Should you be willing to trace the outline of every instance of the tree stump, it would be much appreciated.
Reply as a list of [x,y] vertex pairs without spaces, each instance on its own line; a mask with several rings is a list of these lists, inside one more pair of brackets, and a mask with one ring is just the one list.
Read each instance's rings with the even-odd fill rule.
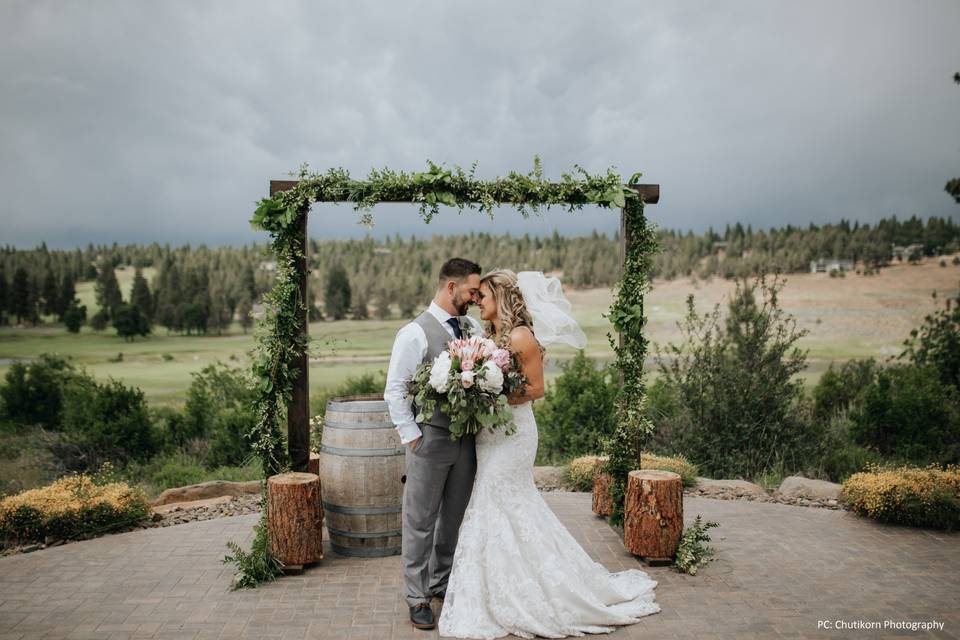
[[610,488],[613,482],[613,478],[609,473],[599,472],[594,475],[593,484],[592,511],[597,515],[607,517],[611,515],[613,511],[613,503],[610,494]]
[[271,555],[288,567],[313,563],[323,559],[322,544],[322,526],[324,513],[322,508],[319,476],[311,473],[291,472],[269,477],[267,484],[267,525],[268,539]]
[[653,470],[637,470],[629,472],[625,503],[624,545],[632,553],[651,563],[671,562],[675,555],[683,529],[683,496],[681,475],[672,472]]

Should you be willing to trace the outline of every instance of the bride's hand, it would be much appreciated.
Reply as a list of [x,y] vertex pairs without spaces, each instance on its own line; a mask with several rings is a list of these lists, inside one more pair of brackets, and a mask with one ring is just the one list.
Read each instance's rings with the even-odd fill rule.
[[544,397],[544,388],[543,365],[539,345],[531,330],[527,327],[521,326],[513,329],[510,334],[510,342],[512,350],[517,354],[521,370],[527,379],[527,385],[521,391],[508,396],[508,404],[516,405],[528,402]]

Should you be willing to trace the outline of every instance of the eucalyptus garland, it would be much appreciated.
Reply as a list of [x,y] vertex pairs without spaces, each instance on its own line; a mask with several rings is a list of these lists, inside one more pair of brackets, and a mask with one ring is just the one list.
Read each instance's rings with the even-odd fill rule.
[[[616,356],[616,367],[621,373],[622,381],[615,407],[617,422],[616,431],[607,444],[608,463],[607,468],[613,479],[610,489],[613,508],[610,523],[619,526],[623,524],[625,495],[629,472],[639,467],[642,444],[654,429],[645,412],[646,392],[644,378],[644,365],[648,342],[644,336],[646,320],[643,303],[644,295],[649,289],[652,258],[657,249],[656,233],[646,223],[642,202],[638,198],[627,202],[624,211],[626,227],[629,231],[629,241],[626,246],[622,277],[615,294],[608,317],[617,333],[608,333],[608,338]],[[622,346],[617,336],[622,337]]]
[[[615,329],[625,335],[624,348],[615,345],[618,366],[624,373],[624,386],[616,407],[621,426],[609,452],[618,483],[639,459],[634,435],[644,431],[642,367],[646,346],[641,334],[644,324],[642,298],[650,261],[647,253],[655,244],[654,235],[645,228],[641,197],[621,181],[621,176],[611,168],[603,175],[592,175],[577,164],[556,183],[545,180],[538,156],[530,173],[514,173],[491,180],[477,180],[475,163],[467,173],[457,166],[450,168],[428,161],[428,171],[409,174],[388,169],[372,170],[364,181],[353,179],[343,167],[316,174],[303,164],[295,186],[260,201],[250,222],[253,228],[270,232],[277,271],[273,288],[264,298],[265,315],[257,322],[253,375],[256,388],[256,424],[248,435],[263,467],[261,514],[251,552],[245,554],[235,543],[227,543],[232,553],[223,560],[237,564],[236,587],[253,587],[278,575],[283,567],[270,556],[266,536],[266,478],[290,468],[282,434],[297,372],[291,363],[308,349],[309,337],[299,323],[306,308],[299,289],[298,259],[304,257],[299,223],[314,202],[353,202],[361,224],[372,226],[374,205],[385,202],[407,202],[418,204],[421,217],[428,224],[439,212],[439,206],[476,209],[492,218],[497,207],[508,203],[526,218],[543,207],[562,206],[573,212],[587,205],[625,209],[633,239],[628,251],[623,281],[610,312]],[[627,183],[634,184],[640,176],[638,172]],[[622,494],[618,503],[622,517]]]

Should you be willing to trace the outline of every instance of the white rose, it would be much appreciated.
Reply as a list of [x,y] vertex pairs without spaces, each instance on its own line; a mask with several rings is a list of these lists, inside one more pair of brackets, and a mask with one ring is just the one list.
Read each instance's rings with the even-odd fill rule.
[[460,374],[462,385],[465,389],[473,386],[474,382],[475,375],[475,371],[472,370],[468,371],[464,371]]
[[483,391],[491,393],[501,393],[504,380],[502,371],[496,363],[492,361],[488,361],[483,365],[484,379],[480,381],[480,386]]
[[449,352],[443,351],[435,360],[431,369],[429,383],[438,393],[445,393],[447,390],[449,374],[452,362]]

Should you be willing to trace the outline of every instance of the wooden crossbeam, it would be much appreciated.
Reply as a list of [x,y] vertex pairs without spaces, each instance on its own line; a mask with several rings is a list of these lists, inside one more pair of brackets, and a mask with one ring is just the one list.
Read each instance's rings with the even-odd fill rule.
[[[634,184],[632,185],[626,185],[642,196],[645,204],[655,204],[659,201],[660,189],[659,184]],[[279,192],[290,190],[296,185],[298,181],[288,180],[270,180],[270,197]],[[394,202],[403,202],[401,201],[391,201]]]

